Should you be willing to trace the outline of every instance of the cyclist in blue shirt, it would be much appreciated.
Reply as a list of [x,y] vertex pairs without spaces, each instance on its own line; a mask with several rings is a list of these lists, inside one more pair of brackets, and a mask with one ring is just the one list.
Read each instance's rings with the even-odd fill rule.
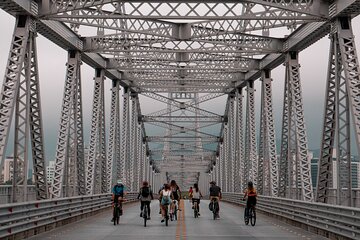
[[119,179],[118,181],[117,179],[117,183],[112,189],[112,199],[114,202],[115,203],[117,201],[122,201],[124,197],[125,194],[126,196],[125,187],[122,182],[123,181]]

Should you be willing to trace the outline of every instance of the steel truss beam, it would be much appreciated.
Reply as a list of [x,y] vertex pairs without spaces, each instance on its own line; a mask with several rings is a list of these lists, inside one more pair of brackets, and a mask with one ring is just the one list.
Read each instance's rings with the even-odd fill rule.
[[[13,112],[15,109],[15,125],[14,148],[12,182],[12,202],[23,201],[27,200],[28,159],[28,144],[31,143],[31,147],[35,180],[36,195],[36,199],[47,199],[47,187],[45,163],[43,144],[43,137],[42,120],[40,98],[38,67],[36,51],[36,27],[34,19],[28,16],[18,15],[16,21],[10,49],[1,93],[0,112],[0,166],[3,167],[8,138]],[[22,198],[17,198],[17,192],[21,193]],[[29,133],[31,137],[29,141]]]
[[245,144],[245,152],[244,167],[243,184],[244,182],[247,186],[247,182],[252,181],[256,186],[257,182],[257,167],[256,146],[255,113],[255,103],[254,94],[255,96],[254,83],[249,81],[247,88],[246,116],[246,121]]
[[235,187],[234,191],[237,192],[242,192],[246,187],[244,180],[243,182],[244,176],[244,167],[245,155],[244,157],[245,152],[244,150],[245,148],[243,122],[243,91],[242,89],[238,89],[235,96],[236,102],[236,130],[237,136],[235,139],[236,149],[235,147],[236,152],[235,161],[235,170],[234,183]]
[[[80,195],[85,194],[85,170],[83,142],[82,106],[81,97],[81,85],[80,70],[81,60],[80,53],[76,51],[69,51],[68,56],[67,70],[64,91],[59,132],[56,152],[54,177],[50,192],[52,198],[58,198],[67,195],[76,194]],[[65,183],[65,193],[63,189]],[[75,169],[77,171],[69,171]]]
[[91,127],[89,149],[87,165],[86,186],[87,194],[106,193],[109,189],[108,185],[106,149],[105,132],[105,128],[104,87],[104,82],[105,78],[103,69],[96,69],[95,73],[93,103]]
[[108,147],[107,170],[107,178],[108,176],[107,183],[108,191],[110,192],[112,187],[115,183],[117,178],[119,180],[121,175],[120,170],[120,112],[120,88],[119,84],[120,80],[112,80],[112,86],[111,93],[112,91],[111,100],[110,122],[109,139]]
[[283,123],[281,146],[281,151],[279,169],[279,184],[278,195],[281,197],[287,197],[299,199],[306,201],[314,201],[310,171],[310,160],[308,156],[308,149],[305,123],[302,97],[298,57],[298,52],[291,52],[287,54],[286,65],[286,78],[284,96]]
[[[360,114],[358,101],[356,100],[360,94],[358,88],[360,81],[359,75],[360,71],[359,66],[350,19],[344,17],[336,20],[333,25],[333,32],[331,36],[331,43],[329,61],[324,120],[321,152],[319,162],[318,180],[316,201],[328,203],[330,195],[329,188],[337,188],[337,204],[342,205],[352,206],[351,162],[351,153],[350,148],[351,144],[350,123],[350,116],[352,117],[358,149],[359,152],[360,127]],[[337,182],[333,182],[333,162],[336,162],[336,176]],[[335,142],[337,143],[336,150],[336,161],[333,161],[333,151]]]
[[275,131],[272,102],[272,90],[270,72],[265,70],[262,75],[261,117],[260,124],[259,150],[258,163],[258,180],[257,185],[259,194],[264,195],[273,196],[277,196],[278,178],[278,167],[276,151]]
[[124,87],[123,102],[122,114],[121,135],[121,154],[120,158],[121,164],[121,179],[122,179],[125,186],[129,187],[131,182],[130,177],[130,165],[129,161],[130,161],[129,155],[130,135],[130,108],[130,96],[129,89],[125,88]]
[[[228,19],[251,20],[293,20],[294,18],[300,20],[320,20],[324,17],[320,11],[319,4],[313,4],[313,2],[308,0],[298,1],[283,1],[273,0],[272,2],[256,1],[244,1],[240,3],[236,3],[232,1],[227,2],[219,1],[209,3],[198,1],[189,2],[175,1],[162,1],[158,2],[148,1],[129,1],[105,0],[97,1],[93,0],[89,1],[61,0],[57,0],[52,2],[49,0],[49,2],[45,2],[43,8],[42,15],[50,16],[54,18],[61,17],[68,12],[90,8],[96,9],[102,13],[102,7],[112,8],[113,12],[118,14],[111,14],[112,18],[131,19],[199,19]],[[242,12],[242,8],[247,8],[246,14],[238,15]],[[126,13],[119,9],[123,6],[126,10]],[[106,18],[105,13],[97,17]],[[199,14],[198,10],[204,13],[205,14]],[[147,14],[143,13],[146,9]],[[119,4],[110,4],[115,2]],[[86,16],[80,16],[83,18]]]

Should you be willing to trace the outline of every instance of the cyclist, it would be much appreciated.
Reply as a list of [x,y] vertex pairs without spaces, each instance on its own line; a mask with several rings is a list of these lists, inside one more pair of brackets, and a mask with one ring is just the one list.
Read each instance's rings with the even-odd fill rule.
[[164,187],[164,189],[160,191],[160,198],[159,196],[160,202],[162,215],[162,219],[161,222],[164,222],[165,220],[165,208],[166,208],[171,204],[173,197],[169,184],[165,184]]
[[220,218],[219,211],[220,213],[220,207],[219,202],[222,197],[221,188],[218,186],[217,186],[215,181],[211,181],[210,184],[210,190],[209,188],[210,195],[209,193],[210,197],[210,201],[214,199],[216,199],[218,204],[218,211],[217,218]]
[[253,183],[254,182],[250,181],[248,182],[248,186],[244,193],[244,197],[243,199],[244,201],[247,196],[247,201],[245,211],[246,211],[245,215],[248,216],[248,212],[250,207],[252,206],[255,207],[257,200],[257,194],[256,190],[253,185]]
[[[160,196],[161,191],[165,188],[166,183],[164,183],[160,188],[158,192],[158,195]],[[161,207],[161,198],[159,197],[159,214],[162,214]]]
[[147,216],[149,221],[151,219],[150,216],[150,201],[154,199],[152,190],[147,181],[143,181],[142,187],[140,188],[139,193],[137,198],[141,200],[141,204],[140,208],[141,212],[140,213],[140,217],[142,217],[142,212],[144,208],[145,205],[147,205],[148,212]]
[[[117,179],[117,183],[112,189],[112,200],[115,205],[116,202],[120,202],[123,201],[124,197],[125,194],[126,196],[125,187],[123,184],[121,179],[119,179],[118,181]],[[122,208],[120,214],[121,216],[122,214]],[[111,220],[114,221],[114,219]]]
[[198,208],[198,216],[200,216],[200,198],[202,198],[203,197],[201,192],[198,187],[198,184],[195,183],[194,186],[194,190],[192,196],[192,208],[194,208],[194,203],[197,202]]
[[[171,190],[173,197],[173,199],[177,201],[178,203],[178,209],[180,212],[180,207],[179,209],[181,196],[181,191],[175,180],[171,180],[170,185]],[[174,209],[174,205],[172,202],[171,207],[172,211]]]

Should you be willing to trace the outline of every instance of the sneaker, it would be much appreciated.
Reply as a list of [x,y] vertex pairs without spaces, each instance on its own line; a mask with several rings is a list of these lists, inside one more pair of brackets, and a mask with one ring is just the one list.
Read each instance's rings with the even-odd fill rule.
[[159,214],[161,214],[161,210],[160,209]]
[[192,209],[194,209],[194,206],[192,206]]
[[148,217],[147,220],[151,220],[151,217]]
[[111,222],[114,222],[114,218],[113,219],[112,217]]
[[200,216],[200,213],[198,213],[198,216]]
[[161,222],[164,222],[165,220],[166,219],[161,219]]

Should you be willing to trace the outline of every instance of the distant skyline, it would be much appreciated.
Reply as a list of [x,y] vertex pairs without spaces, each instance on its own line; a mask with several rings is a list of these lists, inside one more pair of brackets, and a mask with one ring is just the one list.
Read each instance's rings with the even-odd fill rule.
[[[46,160],[54,160],[59,126],[60,113],[66,68],[67,52],[45,38],[39,34],[37,42],[42,108],[42,112],[44,119],[45,144]],[[330,41],[327,36],[298,54],[301,67],[301,76],[307,132],[309,145],[309,149],[318,149],[320,148],[326,79]],[[85,145],[89,145],[89,140],[92,102],[94,69],[83,63],[82,68],[83,99],[84,133]],[[284,66],[280,66],[272,71],[273,85],[273,99],[274,113],[276,128],[276,139],[281,139],[281,129],[283,98],[283,91],[285,72]],[[0,43],[0,75],[3,79],[5,69],[12,35],[14,30],[15,18],[2,10],[0,10],[0,30],[1,34]],[[256,110],[257,132],[259,128],[260,110],[261,81],[256,81],[255,85],[256,91],[255,102],[256,100]],[[359,57],[360,43],[360,16],[353,20],[353,29]],[[107,79],[105,82],[105,90],[109,93],[105,96],[107,114],[106,118],[107,126],[109,121],[111,80]],[[143,114],[150,113],[164,107],[161,105],[156,105],[142,101],[142,108]],[[214,104],[220,114],[223,114],[223,108],[226,103],[219,100]],[[353,141],[352,148],[352,153],[357,155],[356,145]],[[8,146],[11,146],[13,139],[10,137]]]

